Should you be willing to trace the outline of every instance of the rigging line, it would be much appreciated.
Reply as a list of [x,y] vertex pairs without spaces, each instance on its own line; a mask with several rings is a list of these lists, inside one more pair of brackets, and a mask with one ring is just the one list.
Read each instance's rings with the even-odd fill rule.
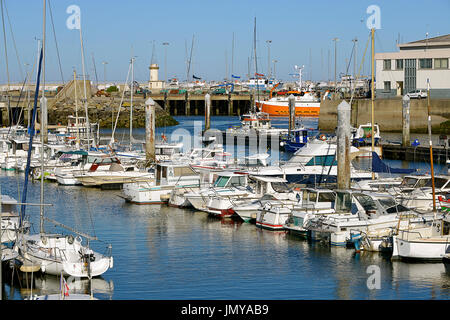
[[[365,57],[367,52],[368,46],[371,39],[371,35],[369,33],[368,41],[367,39],[366,45],[359,69],[357,75],[356,74],[355,84],[356,86],[356,80],[359,79],[360,74],[365,61]],[[354,97],[354,94],[355,90],[353,90],[350,101],[350,105],[351,107],[352,103]]]
[[[8,84],[8,92],[10,89],[10,79],[8,63],[7,48],[5,25],[4,19],[3,0],[0,0],[1,10],[2,22],[3,30],[4,46],[5,56],[6,68]],[[9,107],[8,108],[9,110]]]
[[50,0],[48,0],[48,4],[51,21],[54,38],[56,49],[58,60],[61,77],[64,86],[65,83],[62,69],[61,62],[58,45],[54,24]]
[[4,5],[8,22],[10,29],[12,39],[16,55],[16,57],[18,61],[19,69],[21,77],[22,79],[23,77],[23,71],[21,65],[21,63],[16,45],[15,38],[14,39],[13,29],[11,24],[7,7],[5,2],[5,4]]
[[[40,78],[41,74],[41,70],[43,55],[43,49],[41,46],[40,53],[38,71],[36,85],[34,101],[33,114],[31,121],[30,129],[30,133],[29,146],[32,146],[33,139],[35,131],[35,122],[37,111],[37,104],[39,93]],[[27,158],[27,166],[25,172],[24,190],[22,194],[22,203],[26,203],[27,188],[30,169],[31,155],[32,148],[30,147],[28,151]],[[20,227],[22,224],[25,213],[25,205],[21,205],[20,223]]]
[[[121,107],[124,99],[125,91],[124,89],[122,92],[122,94],[121,101],[120,101],[116,119],[113,130],[112,131],[110,144],[111,146],[114,141],[114,134],[116,130],[119,117]],[[130,64],[128,72],[125,83],[126,85],[128,82],[128,81],[131,69],[131,61]]]

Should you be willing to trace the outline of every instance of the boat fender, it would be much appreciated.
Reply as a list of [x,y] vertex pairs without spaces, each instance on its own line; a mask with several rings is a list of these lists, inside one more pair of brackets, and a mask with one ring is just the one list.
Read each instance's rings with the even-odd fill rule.
[[77,242],[81,244],[82,240],[83,239],[79,236],[77,236],[76,239]]
[[70,244],[73,244],[74,243],[74,239],[73,235],[69,235],[67,238],[67,242]]
[[323,134],[322,133],[319,137],[320,140],[325,141],[326,140],[326,136]]
[[111,268],[113,268],[114,263],[113,262],[113,257],[110,257],[110,259],[109,263],[110,261],[109,266]]
[[47,238],[45,237],[41,237],[41,241],[45,246],[47,243]]
[[45,265],[42,264],[41,266],[41,270],[44,274],[46,270],[46,269]]

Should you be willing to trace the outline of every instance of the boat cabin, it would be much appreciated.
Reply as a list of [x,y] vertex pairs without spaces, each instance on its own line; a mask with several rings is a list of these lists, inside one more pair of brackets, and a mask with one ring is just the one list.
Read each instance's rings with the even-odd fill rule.
[[301,203],[300,208],[308,211],[313,210],[311,211],[316,211],[320,210],[321,212],[324,210],[331,212],[334,207],[336,199],[336,194],[333,190],[326,189],[304,188],[301,193]]
[[268,113],[260,112],[255,113],[257,114],[253,114],[253,113],[241,115],[240,120],[242,124],[242,127],[248,129],[271,129],[271,120]]
[[17,200],[13,198],[8,195],[0,195],[0,206],[1,204],[0,212],[2,216],[2,218],[7,217],[13,215],[17,215]]
[[[116,157],[106,156],[100,156],[88,155],[87,159],[88,163],[92,163],[88,171],[91,172],[97,171],[98,168],[104,166],[109,166],[111,171],[124,171],[122,166],[120,166],[121,164],[120,160]],[[114,168],[118,168],[117,165],[119,165],[122,169],[123,170],[117,170]]]
[[250,179],[256,183],[254,189],[256,193],[262,195],[266,194],[285,193],[289,193],[293,190],[287,184],[287,180],[283,178],[279,177],[263,176],[249,176]]
[[391,195],[371,192],[344,190],[337,190],[336,193],[335,212],[341,214],[347,214],[358,215],[360,219],[364,220],[377,218],[383,215],[392,214],[396,213],[400,214],[411,210],[397,203],[395,199]]
[[244,173],[224,172],[220,172],[217,177],[214,183],[213,182],[213,187],[218,188],[224,188],[241,187],[246,188],[248,185],[248,175]]
[[[366,124],[360,125],[354,132],[352,137],[353,145],[356,147],[367,146],[371,146],[372,144],[372,126],[371,122]],[[380,138],[380,132],[378,124],[374,124],[374,144],[377,146],[379,142]]]
[[171,185],[179,183],[185,183],[188,181],[192,181],[193,184],[200,184],[200,177],[198,173],[194,171],[190,165],[185,164],[165,163],[163,162],[156,165],[155,177],[156,179],[156,185]]

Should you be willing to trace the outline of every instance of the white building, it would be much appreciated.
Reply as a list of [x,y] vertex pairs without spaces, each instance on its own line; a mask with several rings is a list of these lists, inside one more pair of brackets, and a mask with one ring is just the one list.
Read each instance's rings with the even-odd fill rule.
[[435,98],[450,98],[450,71],[449,67],[450,49],[450,34],[402,44],[398,44],[399,52],[375,53],[376,67],[376,98],[389,98],[397,96],[401,96],[416,89],[427,89],[427,78],[430,82],[430,97]]

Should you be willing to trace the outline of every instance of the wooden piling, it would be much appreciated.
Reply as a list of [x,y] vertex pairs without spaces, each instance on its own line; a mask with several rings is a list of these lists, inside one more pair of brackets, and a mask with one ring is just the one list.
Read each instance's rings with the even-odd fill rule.
[[208,92],[205,96],[205,131],[209,130],[210,128],[210,123],[211,105],[211,97],[209,93]]
[[350,189],[350,150],[351,146],[350,141],[351,132],[350,127],[351,107],[346,101],[342,101],[338,106],[337,110],[338,114],[337,141],[337,148],[336,152],[337,162],[337,189]]
[[147,162],[154,162],[156,157],[155,156],[155,107],[156,105],[153,99],[148,98],[145,103],[145,130],[146,136],[145,141],[146,158]]
[[409,96],[405,95],[402,100],[402,146],[404,147],[408,147],[411,145],[410,140],[410,100]]
[[296,129],[295,128],[295,99],[294,95],[291,94],[288,98],[289,112],[289,135],[291,135],[292,130]]

